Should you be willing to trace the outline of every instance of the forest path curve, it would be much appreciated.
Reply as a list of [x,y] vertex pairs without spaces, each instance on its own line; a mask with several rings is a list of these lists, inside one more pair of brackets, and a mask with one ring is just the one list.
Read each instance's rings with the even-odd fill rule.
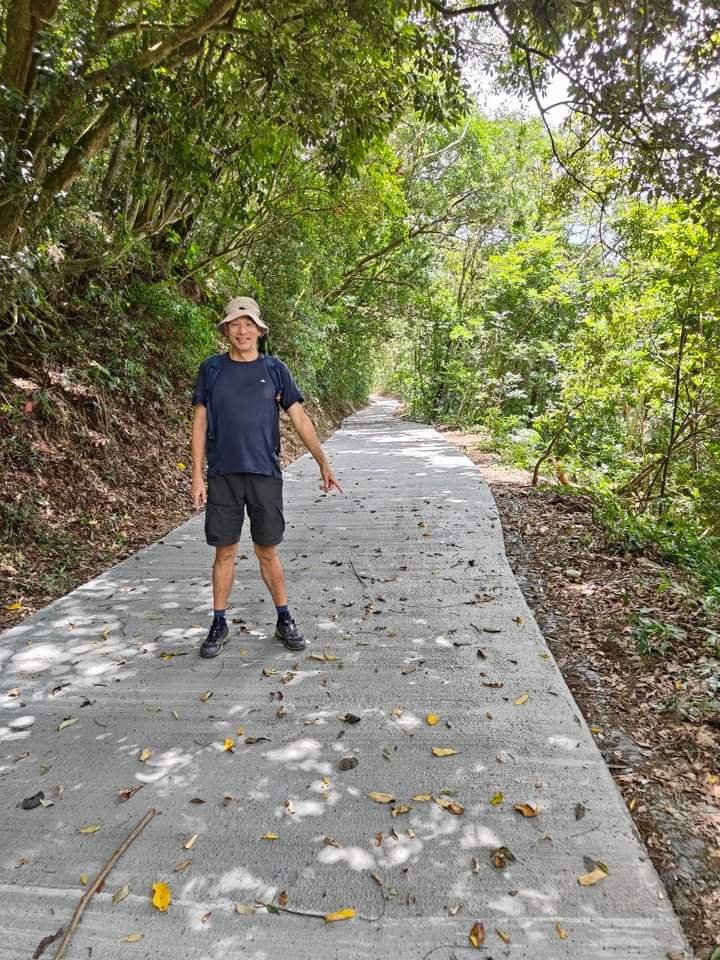
[[[150,806],[159,813],[115,867],[75,932],[65,958],[212,960],[240,957],[448,959],[471,947],[467,936],[477,920],[487,931],[482,957],[662,960],[691,956],[676,917],[595,743],[554,662],[507,563],[495,501],[476,468],[431,428],[397,419],[393,400],[379,399],[349,419],[325,445],[346,495],[320,495],[316,464],[305,456],[285,470],[286,540],[282,550],[293,609],[311,644],[303,655],[292,655],[271,639],[273,615],[244,532],[233,600],[231,641],[217,661],[197,658],[211,597],[201,515],[0,636],[0,798],[4,815],[1,888],[0,960],[29,959],[41,939],[67,924],[83,891],[80,875],[92,878]],[[277,899],[287,891],[287,909],[320,916],[235,911]],[[166,914],[150,905],[152,883],[167,881],[174,897]],[[18,803],[41,789],[54,805],[23,811]],[[610,873],[588,887],[578,882],[595,864],[606,864]],[[358,916],[326,925],[321,916],[350,906]],[[504,867],[491,863],[500,847],[512,852]],[[538,815],[525,817],[513,805],[534,804]],[[122,803],[118,791],[140,785],[142,789]],[[372,801],[371,790],[396,798],[391,804]],[[130,892],[114,907],[111,897],[127,884]],[[352,755],[358,766],[342,771],[339,761]],[[452,748],[457,754],[435,757],[432,748]]]

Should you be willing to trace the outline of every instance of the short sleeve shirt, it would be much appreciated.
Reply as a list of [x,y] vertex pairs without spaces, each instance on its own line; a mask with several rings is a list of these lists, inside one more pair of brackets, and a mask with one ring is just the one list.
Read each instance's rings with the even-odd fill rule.
[[[212,409],[211,417],[214,427],[214,436],[207,438],[208,477],[237,473],[250,473],[281,478],[279,414],[275,398],[277,392],[266,358],[262,355],[250,362],[233,361],[227,353],[221,356],[220,368],[213,384],[209,403]],[[273,359],[282,387],[282,406],[286,410],[296,402],[303,402],[304,398],[286,365],[277,359]],[[200,366],[193,396],[193,404],[205,405],[208,364],[207,360]]]

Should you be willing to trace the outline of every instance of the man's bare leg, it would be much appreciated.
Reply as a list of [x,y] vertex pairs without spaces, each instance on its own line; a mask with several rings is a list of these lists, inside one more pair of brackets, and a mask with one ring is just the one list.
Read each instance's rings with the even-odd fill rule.
[[259,562],[261,576],[271,595],[276,606],[282,606],[287,605],[288,599],[285,585],[284,572],[276,546],[262,546],[255,543],[254,550]]
[[238,544],[216,547],[215,557],[212,574],[214,609],[219,610],[226,610],[234,579],[235,567],[234,567]]
[[[254,549],[259,562],[261,575],[263,580],[271,594],[276,607],[287,607],[287,595],[283,570],[276,546],[263,546],[255,544]],[[290,650],[297,651],[305,648],[305,642],[298,630],[289,612],[284,612],[278,616],[275,636]]]

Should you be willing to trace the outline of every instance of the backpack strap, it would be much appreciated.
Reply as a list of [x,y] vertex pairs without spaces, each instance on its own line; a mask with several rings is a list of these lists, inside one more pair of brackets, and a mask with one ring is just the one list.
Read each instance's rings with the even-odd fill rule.
[[283,394],[283,387],[281,375],[276,358],[266,354],[265,359],[268,370],[276,390],[276,395],[275,399],[278,406],[281,406]]
[[211,401],[212,391],[220,371],[222,360],[222,354],[215,354],[206,361],[205,382],[205,405],[207,410],[208,426],[207,432],[210,439],[215,439],[215,424]]

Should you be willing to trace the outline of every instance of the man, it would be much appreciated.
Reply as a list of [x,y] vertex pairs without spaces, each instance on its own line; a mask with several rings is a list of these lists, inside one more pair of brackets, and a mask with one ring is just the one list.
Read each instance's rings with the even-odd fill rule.
[[[253,542],[263,581],[269,589],[277,609],[276,637],[290,650],[302,650],[306,646],[289,610],[282,565],[277,550],[284,531],[280,453],[279,406],[286,410],[301,439],[320,467],[322,491],[342,490],[335,477],[312,424],[302,405],[304,399],[287,367],[275,357],[267,358],[258,351],[258,338],[269,333],[255,299],[237,296],[228,303],[218,328],[229,340],[228,352],[202,362],[193,396],[194,412],[192,432],[192,498],[197,509],[206,504],[205,529],[207,543],[216,548],[213,569],[214,619],[200,650],[200,657],[210,658],[220,654],[229,633],[225,613],[234,577],[234,563],[246,508]],[[203,459],[207,455],[207,489],[203,477]]]

